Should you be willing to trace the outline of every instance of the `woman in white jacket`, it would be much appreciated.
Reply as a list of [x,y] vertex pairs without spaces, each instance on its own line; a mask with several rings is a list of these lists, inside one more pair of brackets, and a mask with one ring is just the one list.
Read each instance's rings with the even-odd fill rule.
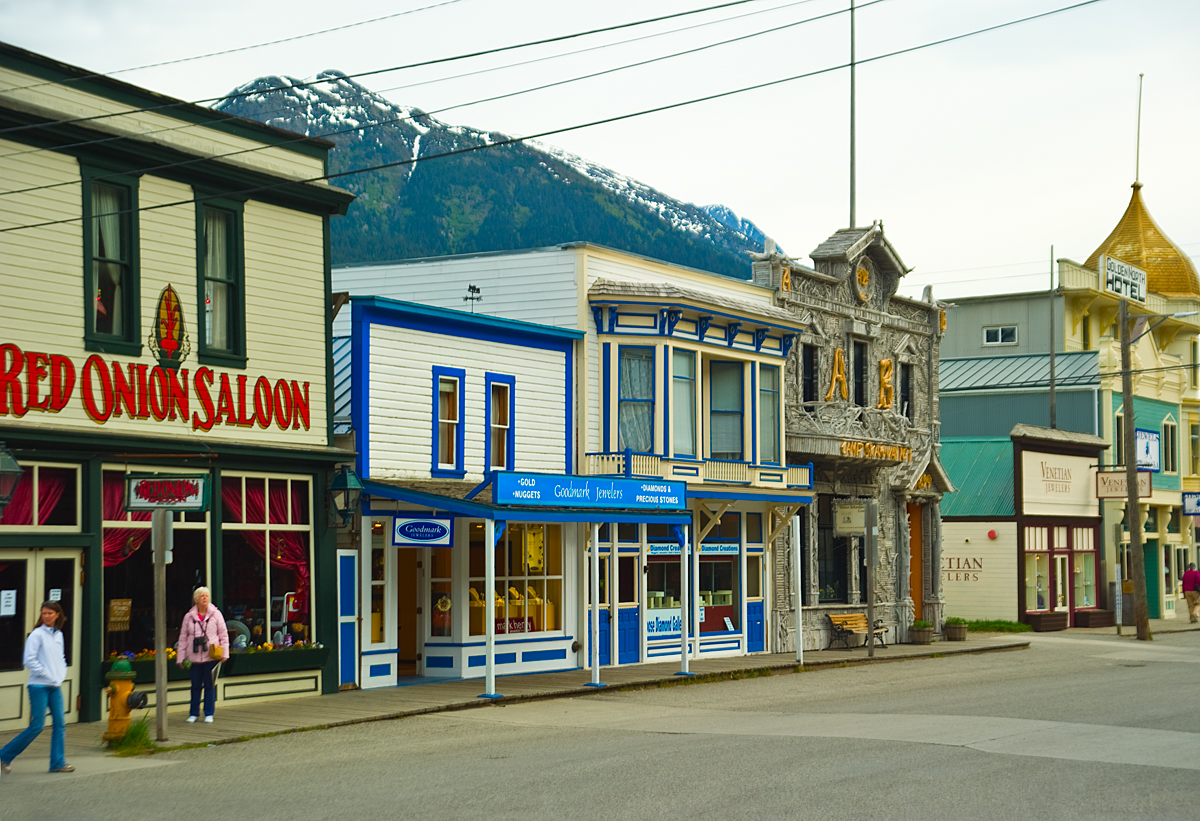
[[0,750],[0,772],[7,773],[11,771],[11,762],[43,731],[48,707],[52,717],[52,730],[50,756],[50,773],[73,773],[74,767],[65,762],[65,731],[64,708],[61,687],[66,675],[66,664],[62,628],[67,618],[58,601],[45,601],[41,607],[41,623],[32,632],[26,642],[23,661],[30,674],[28,685],[31,713],[29,726]]

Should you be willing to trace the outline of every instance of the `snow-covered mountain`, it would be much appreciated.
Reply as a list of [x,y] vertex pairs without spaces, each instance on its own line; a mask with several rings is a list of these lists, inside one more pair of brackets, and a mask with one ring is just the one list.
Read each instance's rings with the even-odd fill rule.
[[332,182],[359,195],[346,218],[332,222],[333,256],[336,264],[546,246],[584,240],[740,278],[750,276],[748,252],[762,250],[763,232],[720,204],[701,207],[675,199],[639,181],[555,147],[532,141],[474,150],[510,140],[508,135],[444,123],[420,110],[391,102],[337,71],[326,71],[308,83],[286,76],[265,76],[237,88],[216,109],[308,135],[325,137],[337,145],[331,156],[331,172],[388,165],[392,167],[337,178]]

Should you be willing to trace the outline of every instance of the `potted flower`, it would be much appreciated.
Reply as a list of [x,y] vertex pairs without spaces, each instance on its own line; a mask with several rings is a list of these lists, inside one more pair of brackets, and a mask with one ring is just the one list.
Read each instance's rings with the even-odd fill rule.
[[965,619],[958,617],[949,617],[944,620],[943,627],[943,634],[948,641],[965,641],[967,636],[968,624]]
[[913,621],[909,627],[909,634],[910,644],[929,645],[932,641],[933,627],[931,623],[924,620],[918,619]]

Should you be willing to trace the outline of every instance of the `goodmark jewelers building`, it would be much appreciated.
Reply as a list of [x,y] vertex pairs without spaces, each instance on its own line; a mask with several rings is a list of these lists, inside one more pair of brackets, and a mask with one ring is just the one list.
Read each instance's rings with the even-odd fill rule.
[[[149,513],[125,512],[125,476],[137,472],[208,475],[212,491],[207,512],[175,514],[173,560],[167,569],[167,646],[172,646],[196,585],[209,585],[238,650],[224,667],[217,694],[222,702],[337,690],[336,670],[326,658],[336,642],[336,614],[322,594],[333,591],[334,541],[325,500],[333,464],[349,455],[331,447],[328,218],[345,210],[352,197],[327,185],[287,182],[322,175],[330,144],[194,106],[2,44],[0,49],[0,148],[0,403],[0,436],[26,471],[0,526],[0,731],[22,727],[29,721],[21,650],[45,599],[60,600],[67,614],[65,702],[69,721],[101,719],[105,710],[103,671],[110,655],[154,648]],[[188,683],[170,683],[170,704],[186,705]],[[154,697],[150,669],[137,680]],[[316,642],[325,648],[289,649]]]

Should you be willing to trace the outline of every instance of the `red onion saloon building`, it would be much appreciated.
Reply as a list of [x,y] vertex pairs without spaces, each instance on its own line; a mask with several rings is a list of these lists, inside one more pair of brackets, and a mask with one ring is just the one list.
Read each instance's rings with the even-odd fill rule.
[[[333,517],[325,504],[334,464],[347,455],[333,446],[328,370],[330,358],[329,218],[344,212],[352,196],[320,181],[331,144],[213,112],[0,43],[0,366],[0,438],[25,471],[0,518],[0,733],[28,722],[21,649],[44,600],[58,600],[68,613],[66,703],[69,721],[98,721],[106,710],[103,672],[114,655],[133,654],[141,688],[153,691],[147,648],[155,647],[149,511],[127,511],[127,477],[135,473],[171,477],[142,489],[164,500],[205,490],[201,509],[175,513],[167,585],[167,645],[172,647],[196,586],[207,585],[227,621],[234,650],[218,682],[218,699],[233,702],[336,690],[336,613],[323,592],[335,590]],[[186,710],[188,681],[171,664],[170,705]]]

